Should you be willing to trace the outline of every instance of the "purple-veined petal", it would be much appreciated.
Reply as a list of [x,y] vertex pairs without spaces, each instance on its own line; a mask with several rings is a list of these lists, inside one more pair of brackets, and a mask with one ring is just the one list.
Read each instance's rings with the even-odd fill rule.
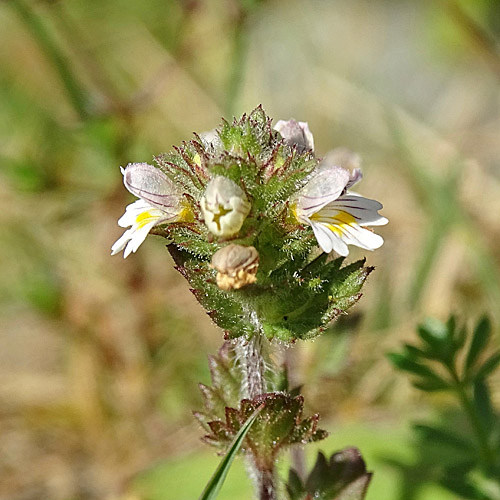
[[320,210],[326,205],[335,200],[340,196],[349,181],[349,172],[341,167],[321,167],[321,163],[308,183],[297,193],[295,200],[297,215],[301,221],[309,217]]
[[384,242],[383,238],[369,230],[356,224],[351,224],[347,225],[342,225],[341,230],[342,233],[340,237],[347,245],[354,245],[367,250],[374,250],[382,246]]
[[157,207],[173,218],[177,216],[181,209],[181,194],[175,185],[162,171],[155,167],[146,163],[133,163],[122,169],[124,185],[131,193],[140,198]]
[[336,216],[340,210],[348,213],[353,216],[357,223],[361,226],[369,225],[376,226],[388,224],[388,219],[378,214],[378,210],[382,209],[383,205],[377,201],[370,199],[352,193],[348,193],[341,196],[321,209],[315,216],[320,220],[329,219]]
[[[329,247],[341,255],[346,255],[346,245],[353,245],[368,250],[373,250],[378,248],[382,245],[384,241],[382,237],[365,228],[360,225],[352,213],[332,207],[332,203],[312,216],[310,222],[320,245],[327,252]],[[326,236],[330,236],[330,244],[326,240]],[[338,240],[342,241],[343,245],[338,244]]]

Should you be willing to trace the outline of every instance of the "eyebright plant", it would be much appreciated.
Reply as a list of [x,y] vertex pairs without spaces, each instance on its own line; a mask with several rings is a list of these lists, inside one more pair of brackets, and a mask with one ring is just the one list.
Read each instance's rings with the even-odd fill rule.
[[[344,149],[334,150],[322,159],[315,156],[313,137],[306,122],[278,121],[274,128],[262,108],[258,108],[231,123],[224,120],[218,129],[199,135],[155,159],[155,166],[144,163],[132,163],[121,169],[125,186],[138,200],[128,206],[117,223],[127,229],[112,247],[112,255],[123,251],[124,258],[136,251],[149,233],[165,237],[177,269],[188,281],[193,293],[215,323],[223,329],[227,343],[217,357],[211,358],[212,387],[202,386],[205,409],[195,415],[208,433],[204,439],[224,452],[236,439],[251,462],[260,499],[274,499],[276,495],[274,463],[284,448],[324,438],[327,432],[317,428],[318,416],[302,417],[303,398],[296,392],[285,390],[277,383],[276,370],[268,355],[275,339],[288,344],[318,336],[333,321],[359,300],[363,284],[372,270],[363,260],[343,265],[351,244],[371,251],[383,245],[382,237],[372,232],[368,227],[386,224],[388,220],[378,213],[383,205],[349,190],[362,178],[358,156]],[[242,441],[241,430],[258,408],[260,412]],[[307,493],[308,483],[300,490],[295,489],[294,498]],[[332,479],[327,491],[339,491]],[[357,497],[363,499],[368,479]],[[341,489],[350,482],[343,476]]]
[[274,130],[271,121],[260,107],[232,124],[224,121],[218,130],[199,136],[168,153],[155,158],[156,166],[135,162],[122,169],[125,187],[139,199],[128,206],[118,224],[129,228],[112,247],[113,255],[124,250],[124,258],[136,251],[149,232],[166,237],[170,243],[168,247],[180,272],[189,282],[195,295],[210,316],[225,332],[227,338],[260,334],[287,342],[314,337],[359,299],[361,287],[372,269],[360,261],[342,268],[343,259],[330,257],[329,253],[348,256],[350,244],[369,250],[379,248],[384,240],[366,227],[387,224],[387,219],[379,215],[380,203],[348,191],[362,176],[358,166],[351,172],[344,166],[350,163],[357,164],[356,158],[338,150],[320,160],[314,155],[312,134],[304,122],[280,121]]

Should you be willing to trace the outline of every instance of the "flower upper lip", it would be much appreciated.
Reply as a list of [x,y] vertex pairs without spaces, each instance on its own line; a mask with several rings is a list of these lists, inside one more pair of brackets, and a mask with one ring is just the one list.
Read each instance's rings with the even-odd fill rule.
[[176,217],[182,198],[182,194],[174,183],[159,169],[146,163],[132,163],[122,170],[124,184],[127,190],[139,198],[144,200],[168,214]]
[[312,175],[308,183],[299,191],[295,197],[298,212],[306,219],[332,201],[336,200],[344,190],[349,182],[350,176],[349,172],[341,167],[333,166],[322,166],[321,163]]

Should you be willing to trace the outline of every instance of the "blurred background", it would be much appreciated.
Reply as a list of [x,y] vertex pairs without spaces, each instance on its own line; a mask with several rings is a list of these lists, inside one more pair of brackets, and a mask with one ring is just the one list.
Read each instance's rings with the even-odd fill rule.
[[[112,243],[123,233],[116,222],[132,198],[123,187],[119,165],[147,160],[183,140],[261,105],[272,118],[306,120],[314,134],[318,156],[342,145],[361,154],[365,178],[357,191],[382,201],[390,224],[377,230],[387,241],[380,251],[365,256],[376,268],[350,316],[322,338],[295,348],[298,381],[303,381],[308,413],[319,412],[331,436],[316,447],[329,452],[351,444],[360,448],[374,477],[367,500],[456,499],[434,485],[419,465],[419,451],[412,442],[410,424],[450,402],[418,393],[387,363],[386,352],[413,338],[416,323],[430,314],[444,320],[453,311],[469,324],[485,311],[500,323],[500,4],[497,0],[148,0],[2,0],[0,7],[0,494],[1,500],[150,500],[196,498],[218,463],[218,457],[198,439],[202,433],[190,413],[201,405],[197,382],[209,383],[206,355],[217,351],[223,337],[195,301],[182,277],[174,270],[163,240],[151,236],[128,260],[109,256]],[[240,463],[231,472],[220,498],[244,500],[252,496]],[[500,381],[497,376],[493,393],[500,404]],[[362,258],[363,251],[354,247],[349,258]]]

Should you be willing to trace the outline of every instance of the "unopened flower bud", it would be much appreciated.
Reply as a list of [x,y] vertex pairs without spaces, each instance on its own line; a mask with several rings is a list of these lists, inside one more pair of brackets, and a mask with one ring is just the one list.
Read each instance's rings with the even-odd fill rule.
[[279,120],[274,127],[281,135],[287,144],[291,146],[295,145],[300,152],[307,150],[314,151],[314,141],[313,136],[308,126],[308,122],[297,122],[294,118],[287,121],[283,120]]
[[200,206],[204,219],[206,225],[211,233],[217,236],[229,237],[238,233],[242,226],[245,219],[249,213],[251,206],[243,190],[235,183],[226,177],[222,176],[217,176],[208,183],[205,193],[200,202]]
[[256,281],[256,276],[259,260],[259,255],[257,250],[252,246],[246,246],[231,244],[222,248],[215,253],[212,258],[211,265],[217,272],[216,280],[219,287],[223,290],[239,289]]

